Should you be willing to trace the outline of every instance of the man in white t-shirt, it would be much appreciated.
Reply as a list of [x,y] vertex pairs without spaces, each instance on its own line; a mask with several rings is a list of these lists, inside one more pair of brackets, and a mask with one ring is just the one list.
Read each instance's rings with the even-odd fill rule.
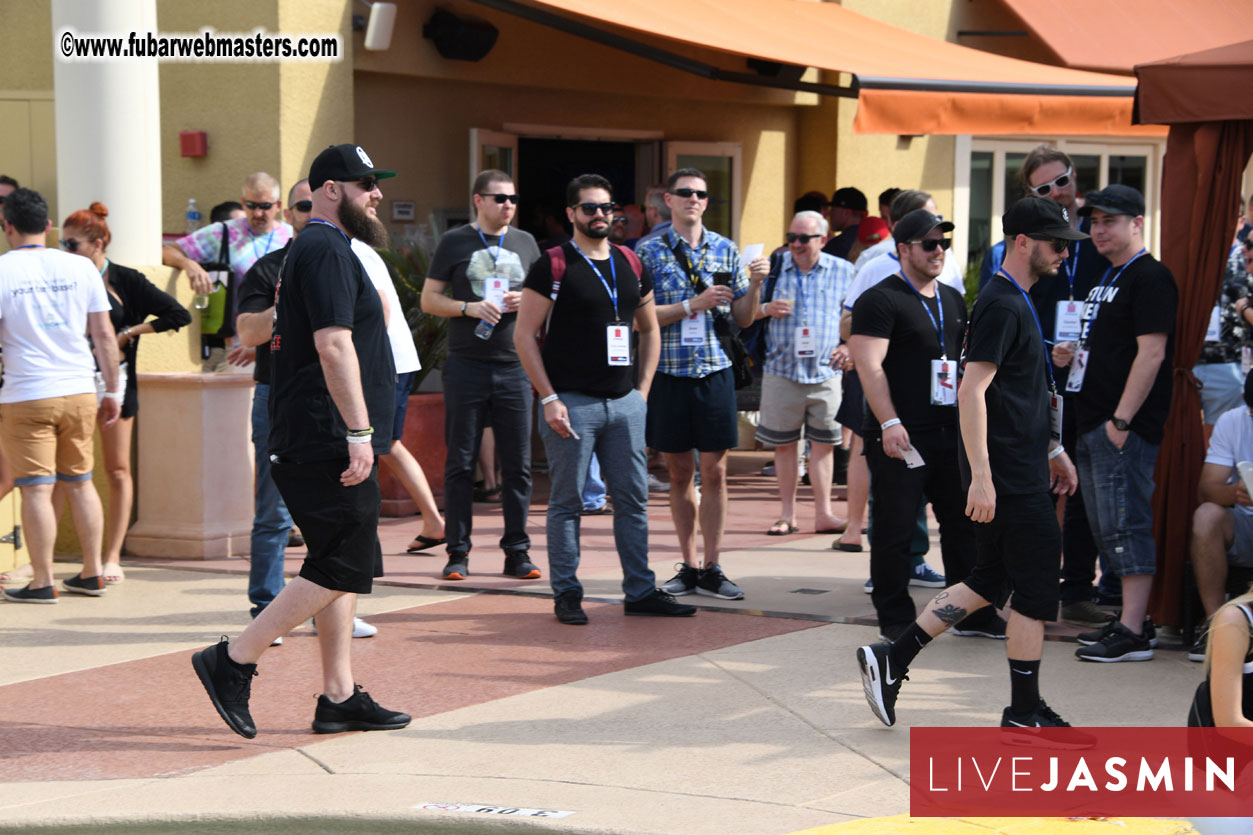
[[[1237,465],[1241,462],[1253,461],[1253,372],[1245,378],[1243,397],[1246,405],[1225,412],[1217,419],[1201,473],[1198,493],[1201,503],[1194,513],[1190,552],[1199,595],[1208,619],[1225,601],[1225,588],[1230,572],[1253,578],[1253,500],[1239,475]],[[1203,634],[1189,653],[1190,659],[1199,661],[1204,659],[1205,639]]]
[[[4,232],[12,250],[0,258],[0,345],[3,349],[4,384],[0,391],[0,438],[22,497],[21,519],[31,560],[32,580],[25,588],[4,590],[6,601],[51,604],[59,600],[52,573],[53,551],[57,528],[52,501],[53,486],[64,483],[82,548],[83,570],[75,577],[63,579],[64,591],[98,597],[106,592],[101,563],[104,513],[91,477],[93,464],[93,424],[97,418],[106,429],[118,420],[123,394],[118,377],[118,342],[109,318],[110,303],[102,279],[89,260],[44,246],[51,225],[45,199],[34,190],[17,188],[3,202]],[[98,363],[107,388],[98,404],[94,362]]]

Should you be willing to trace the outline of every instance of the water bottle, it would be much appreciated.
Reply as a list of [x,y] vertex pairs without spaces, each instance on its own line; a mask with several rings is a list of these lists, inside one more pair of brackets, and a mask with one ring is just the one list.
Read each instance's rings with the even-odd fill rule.
[[494,326],[485,320],[480,320],[474,331],[474,335],[481,340],[489,340],[494,330]]
[[200,226],[201,215],[196,202],[196,198],[191,198],[188,204],[185,212],[186,228],[186,234],[191,234],[198,230]]

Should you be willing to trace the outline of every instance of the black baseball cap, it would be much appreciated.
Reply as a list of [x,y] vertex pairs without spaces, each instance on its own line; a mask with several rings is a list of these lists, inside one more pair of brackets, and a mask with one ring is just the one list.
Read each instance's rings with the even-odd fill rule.
[[1088,234],[1076,230],[1071,227],[1067,210],[1053,199],[1034,196],[1019,199],[1003,216],[1002,221],[1004,234],[1008,239],[1022,234],[1035,239],[1050,239],[1081,240],[1089,238]]
[[316,191],[327,181],[353,182],[372,176],[379,180],[396,176],[396,171],[376,169],[367,153],[359,146],[352,144],[342,144],[328,147],[317,156],[311,166],[308,179],[311,190]]
[[950,232],[955,228],[953,223],[943,220],[938,216],[924,209],[917,209],[905,215],[893,228],[892,233],[893,237],[898,244],[921,239],[934,229],[939,228],[941,232]]
[[861,191],[852,187],[846,187],[836,190],[833,195],[830,206],[864,212],[867,211],[867,199]]
[[1119,215],[1142,216],[1145,211],[1145,203],[1143,195],[1136,189],[1122,184],[1112,184],[1103,189],[1088,193],[1084,198],[1086,204],[1077,211],[1080,216],[1089,216],[1093,210],[1098,209],[1108,214]]

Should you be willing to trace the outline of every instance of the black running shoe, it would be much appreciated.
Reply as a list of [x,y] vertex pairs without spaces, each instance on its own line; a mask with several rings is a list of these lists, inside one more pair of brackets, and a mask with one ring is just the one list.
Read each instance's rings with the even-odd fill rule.
[[699,570],[694,566],[679,562],[677,566],[677,573],[660,587],[662,591],[673,596],[685,596],[696,592]]
[[506,575],[521,579],[538,579],[542,576],[539,568],[529,560],[529,553],[524,550],[506,554],[502,573]]
[[1119,621],[1115,621],[1104,633],[1098,641],[1089,645],[1081,646],[1075,653],[1080,660],[1102,662],[1147,661],[1154,657],[1152,646],[1147,634],[1135,635]]
[[254,738],[258,732],[249,711],[251,678],[257,675],[256,664],[239,665],[228,658],[228,640],[224,635],[217,644],[194,653],[192,657],[193,667],[219,715],[234,732],[248,739]]
[[411,723],[411,717],[407,714],[387,709],[379,706],[359,684],[354,686],[354,694],[345,701],[338,703],[331,702],[325,695],[319,695],[312,728],[315,733],[324,734],[351,731],[390,730],[402,729]]
[[874,714],[887,726],[895,725],[895,715],[894,708],[902,682],[907,678],[907,669],[893,671],[890,667],[888,652],[890,643],[882,642],[861,647],[856,652],[867,702]]
[[571,625],[584,625],[588,623],[588,618],[581,606],[582,594],[577,591],[566,591],[554,596],[554,610],[556,617],[561,623]]
[[1058,750],[1080,750],[1094,748],[1096,741],[1094,736],[1078,731],[1074,731],[1063,734],[1042,734],[1039,729],[1052,728],[1071,728],[1070,724],[1065,721],[1041,699],[1032,711],[1024,715],[1015,713],[1011,707],[1006,707],[1002,713],[1001,727],[1009,729],[1003,735],[1006,744],[1024,747],[1044,748]]
[[468,555],[464,552],[453,552],[449,554],[447,565],[443,569],[442,579],[459,581],[464,580],[468,577]]
[[675,617],[685,617],[694,615],[697,611],[696,607],[678,603],[673,596],[656,588],[652,593],[643,599],[635,601],[624,601],[624,615]]
[[[1080,633],[1075,637],[1079,643],[1086,646],[1090,646],[1101,641],[1107,632],[1113,629],[1114,625],[1120,622],[1121,611],[1116,616],[1100,629]],[[1142,629],[1142,635],[1148,639],[1151,647],[1156,648],[1159,644],[1155,626],[1150,617],[1146,616]]]

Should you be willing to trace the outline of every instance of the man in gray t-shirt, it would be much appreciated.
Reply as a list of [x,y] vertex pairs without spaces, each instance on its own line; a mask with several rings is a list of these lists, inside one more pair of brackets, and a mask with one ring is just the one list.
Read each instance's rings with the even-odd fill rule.
[[[484,427],[492,427],[502,473],[500,498],[506,525],[499,545],[505,553],[503,574],[521,579],[538,579],[541,571],[529,560],[530,541],[526,528],[531,489],[530,454],[532,391],[513,344],[513,332],[523,281],[532,264],[541,257],[533,236],[509,225],[517,211],[517,193],[511,177],[503,171],[487,170],[478,175],[472,191],[477,220],[443,235],[431,262],[420,299],[423,312],[448,318],[448,356],[443,370],[446,454],[444,489],[448,562],[442,573],[443,580],[463,580],[468,574],[475,468]],[[482,462],[485,470],[494,463]]]

